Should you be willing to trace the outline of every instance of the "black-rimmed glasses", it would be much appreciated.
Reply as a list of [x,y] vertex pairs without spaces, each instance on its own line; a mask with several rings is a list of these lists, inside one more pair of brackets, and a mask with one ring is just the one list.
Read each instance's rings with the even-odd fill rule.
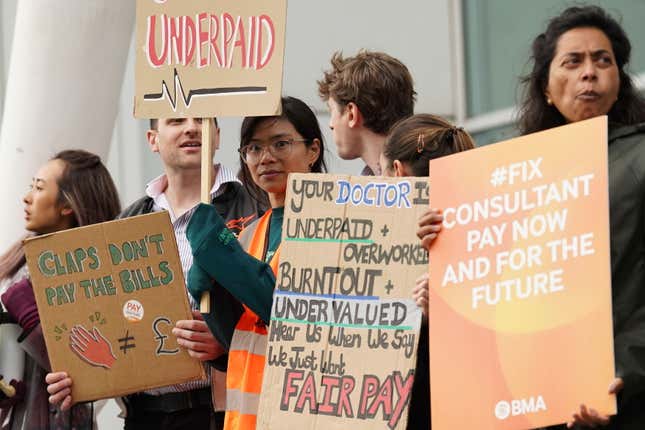
[[284,138],[275,141],[262,143],[256,142],[250,143],[238,149],[239,152],[243,160],[247,163],[255,164],[259,162],[265,150],[275,157],[281,159],[287,158],[291,152],[293,144],[298,142],[307,143],[311,141],[307,139],[296,139],[290,138],[288,139]]

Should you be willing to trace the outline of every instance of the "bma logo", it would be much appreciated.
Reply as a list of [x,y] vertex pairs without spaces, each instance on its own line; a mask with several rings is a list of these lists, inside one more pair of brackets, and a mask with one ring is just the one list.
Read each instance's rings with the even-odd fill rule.
[[524,415],[530,413],[535,413],[547,410],[543,397],[540,395],[536,397],[531,397],[524,399],[520,399],[508,401],[503,400],[498,402],[495,407],[495,416],[500,420],[504,420],[511,416]]

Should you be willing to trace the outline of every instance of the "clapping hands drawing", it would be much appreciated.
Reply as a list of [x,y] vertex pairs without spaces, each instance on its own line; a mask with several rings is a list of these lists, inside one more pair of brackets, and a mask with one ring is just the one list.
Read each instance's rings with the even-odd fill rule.
[[116,360],[116,356],[114,354],[110,343],[101,333],[98,328],[94,327],[91,332],[86,329],[81,325],[75,325],[70,332],[70,347],[81,359],[94,366],[110,369]]

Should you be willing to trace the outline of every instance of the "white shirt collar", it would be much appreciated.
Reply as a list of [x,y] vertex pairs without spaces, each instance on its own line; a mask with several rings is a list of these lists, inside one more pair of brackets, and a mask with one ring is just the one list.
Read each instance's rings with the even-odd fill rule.
[[[168,180],[166,174],[162,174],[148,183],[146,186],[146,194],[153,199],[156,208],[163,210],[167,210],[171,211],[165,195],[165,191],[168,185]],[[222,193],[224,184],[231,182],[241,183],[237,178],[234,172],[230,169],[218,163],[214,165],[217,169],[217,174],[213,186],[210,191],[211,199],[216,197]]]

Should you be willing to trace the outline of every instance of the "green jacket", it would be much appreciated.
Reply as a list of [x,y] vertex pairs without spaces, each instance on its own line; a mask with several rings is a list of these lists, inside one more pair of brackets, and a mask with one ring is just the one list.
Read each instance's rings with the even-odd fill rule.
[[[188,225],[186,234],[192,249],[194,260],[188,276],[188,287],[191,294],[197,299],[206,291],[210,292],[211,312],[207,314],[202,314],[209,328],[218,341],[225,349],[229,348],[235,327],[243,311],[242,302],[259,316],[268,325],[270,318],[275,277],[271,268],[268,264],[248,254],[226,227],[224,221],[213,205],[200,204],[194,212]],[[225,369],[226,362],[223,358],[210,364],[219,370]],[[257,225],[254,221],[240,238],[242,242]]]
[[609,129],[609,186],[612,288],[614,334],[614,343],[617,375],[623,378],[625,385],[619,396],[618,415],[612,422],[612,428],[628,429],[645,428],[645,122],[637,125]]

